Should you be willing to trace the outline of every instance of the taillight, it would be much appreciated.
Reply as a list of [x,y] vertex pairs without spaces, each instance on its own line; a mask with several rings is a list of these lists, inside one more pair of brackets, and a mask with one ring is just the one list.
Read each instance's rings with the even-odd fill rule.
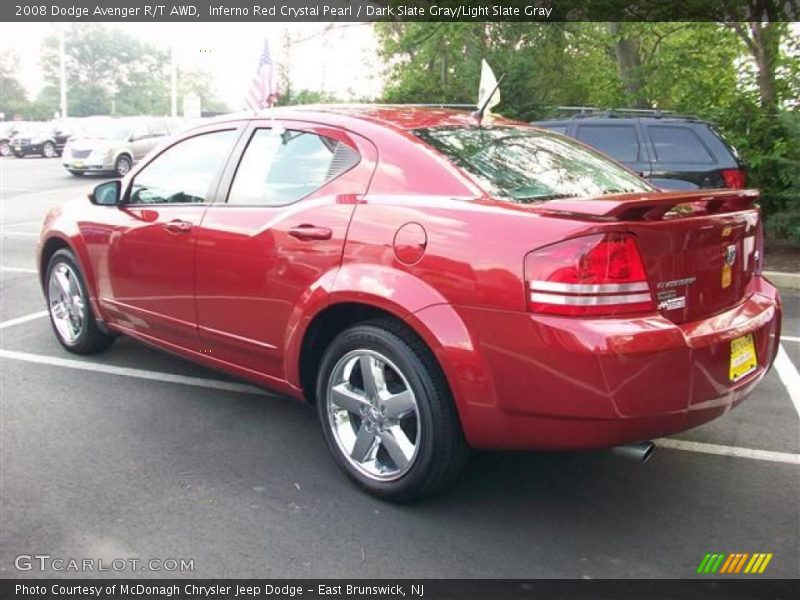
[[528,288],[528,307],[531,312],[576,316],[606,316],[654,311],[655,307],[642,260],[635,239],[628,234],[596,234],[568,240],[530,252],[525,259],[525,276]]
[[736,189],[743,189],[746,183],[745,178],[745,170],[740,168],[738,169],[726,169],[722,170],[723,179],[727,188]]

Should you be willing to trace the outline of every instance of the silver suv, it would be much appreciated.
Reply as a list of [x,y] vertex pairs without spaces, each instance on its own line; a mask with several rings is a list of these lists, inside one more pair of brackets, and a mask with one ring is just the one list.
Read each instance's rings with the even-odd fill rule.
[[69,140],[62,154],[64,167],[73,175],[78,176],[87,173],[112,173],[121,177],[127,174],[135,163],[141,159],[168,136],[180,129],[179,124],[165,118],[109,118],[94,120],[88,123],[80,135]]

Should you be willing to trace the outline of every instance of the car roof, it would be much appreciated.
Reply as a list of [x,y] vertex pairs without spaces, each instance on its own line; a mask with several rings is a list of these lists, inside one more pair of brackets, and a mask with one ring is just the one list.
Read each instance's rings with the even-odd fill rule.
[[[475,127],[479,124],[470,110],[459,110],[442,106],[358,104],[330,104],[328,105],[308,105],[281,107],[254,112],[243,112],[213,117],[195,125],[199,127],[232,121],[275,118],[313,121],[317,120],[328,121],[334,119],[340,122],[357,121],[375,124],[401,131],[439,127]],[[494,115],[486,115],[481,123],[488,125],[528,126],[527,123],[510,120]]]

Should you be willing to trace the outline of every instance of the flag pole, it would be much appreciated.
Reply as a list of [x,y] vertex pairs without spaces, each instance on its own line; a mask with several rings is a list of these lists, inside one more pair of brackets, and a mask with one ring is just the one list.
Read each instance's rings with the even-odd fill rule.
[[173,41],[170,48],[170,73],[171,105],[171,117],[177,117],[177,70],[175,56],[175,46]]
[[67,118],[67,84],[66,80],[65,39],[64,30],[67,25],[63,24],[59,28],[59,69],[60,91],[60,115],[62,119]]

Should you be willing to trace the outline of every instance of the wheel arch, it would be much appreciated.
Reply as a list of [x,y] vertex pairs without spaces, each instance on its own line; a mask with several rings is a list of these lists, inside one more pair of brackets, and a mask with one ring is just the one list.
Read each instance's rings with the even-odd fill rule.
[[71,237],[52,231],[49,236],[41,242],[38,261],[40,284],[44,293],[46,293],[46,282],[47,268],[53,255],[61,249],[67,249],[73,254],[80,270],[89,293],[90,302],[95,316],[99,321],[103,322],[97,301],[96,284],[85,244],[79,234]]
[[[307,401],[314,403],[315,380],[321,359],[327,345],[342,331],[358,323],[381,318],[391,318],[419,338],[431,352],[448,385],[467,439],[471,437],[471,405],[495,405],[495,392],[491,373],[478,345],[455,307],[447,302],[425,284],[415,278],[413,288],[406,289],[407,297],[414,301],[404,303],[398,302],[398,295],[369,293],[363,289],[341,288],[340,277],[335,277],[337,284],[331,292],[325,294],[327,301],[318,303],[317,310],[304,316],[303,325],[298,320],[290,329],[290,337],[287,341],[286,370],[288,380],[302,390]],[[357,277],[347,281],[363,281],[365,277]],[[402,275],[412,277],[408,272]]]

